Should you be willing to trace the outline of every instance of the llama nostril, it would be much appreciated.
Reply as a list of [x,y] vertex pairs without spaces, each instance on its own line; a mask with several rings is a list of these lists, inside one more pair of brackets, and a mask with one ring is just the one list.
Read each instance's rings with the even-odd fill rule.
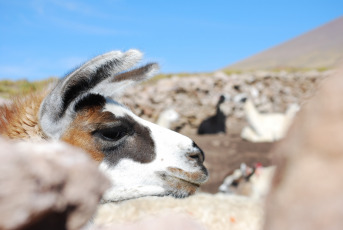
[[200,162],[201,163],[205,162],[204,161],[204,154],[202,150],[193,142],[194,151],[188,153],[188,157],[191,159],[193,159]]
[[201,152],[196,151],[198,152],[194,152],[188,153],[188,157],[197,161],[200,161],[201,163],[203,162],[203,158],[201,154],[199,153]]

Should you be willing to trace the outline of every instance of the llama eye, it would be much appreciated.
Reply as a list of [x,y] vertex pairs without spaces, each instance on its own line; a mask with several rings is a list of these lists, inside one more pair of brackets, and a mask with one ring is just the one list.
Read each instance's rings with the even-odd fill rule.
[[118,128],[114,129],[107,129],[99,130],[98,132],[98,136],[102,139],[108,141],[117,141],[121,139],[127,135],[128,133],[123,129]]
[[234,187],[238,187],[239,183],[239,181],[238,180],[234,180],[231,185]]

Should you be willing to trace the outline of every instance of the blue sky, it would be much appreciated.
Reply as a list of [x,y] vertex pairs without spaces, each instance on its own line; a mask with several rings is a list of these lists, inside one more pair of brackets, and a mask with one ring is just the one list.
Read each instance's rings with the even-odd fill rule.
[[88,59],[107,51],[119,49],[124,50],[135,48],[142,50],[145,54],[144,62],[153,61],[160,62],[162,73],[193,72],[207,72],[219,69],[259,52],[288,40],[343,15],[343,0],[325,0],[252,1],[213,0],[209,1],[193,0],[154,1],[146,0],[26,0],[0,0],[0,79],[19,79],[38,80],[53,76],[62,76]]

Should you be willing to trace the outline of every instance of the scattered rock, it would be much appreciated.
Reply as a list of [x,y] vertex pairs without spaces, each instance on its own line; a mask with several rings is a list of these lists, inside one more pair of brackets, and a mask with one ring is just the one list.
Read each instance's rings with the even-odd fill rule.
[[201,74],[196,76],[182,77],[174,77],[160,80],[154,83],[148,83],[134,87],[127,92],[122,99],[127,106],[131,108],[133,112],[145,119],[155,122],[159,114],[166,109],[172,107],[180,114],[180,120],[171,128],[181,133],[188,135],[195,134],[199,125],[204,118],[211,116],[216,107],[217,99],[222,94],[228,95],[231,99],[223,105],[224,111],[227,112],[229,129],[231,124],[244,121],[245,117],[240,101],[242,96],[250,96],[261,112],[285,112],[289,104],[296,103],[300,105],[309,98],[317,87],[319,81],[331,73],[330,71],[322,72],[315,71],[288,73],[283,71],[279,72],[255,71],[257,72],[227,75],[222,72],[216,72],[212,74]]

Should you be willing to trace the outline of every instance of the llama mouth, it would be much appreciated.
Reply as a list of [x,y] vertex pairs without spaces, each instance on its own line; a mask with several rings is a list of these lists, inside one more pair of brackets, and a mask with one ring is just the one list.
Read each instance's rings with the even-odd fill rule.
[[186,179],[171,175],[168,175],[166,176],[170,178],[169,179],[177,181],[183,183],[187,184],[185,185],[190,185],[196,187],[200,187],[201,184],[200,183],[196,183],[189,180],[186,180]]
[[164,182],[164,186],[163,186],[166,190],[166,194],[163,195],[170,195],[176,198],[184,198],[189,196],[193,194],[197,191],[200,186],[200,184],[174,175],[164,172],[160,172],[159,174],[162,179]]
[[203,169],[196,172],[187,172],[179,168],[169,167],[167,169],[167,175],[171,176],[186,182],[199,186],[207,181],[208,177],[208,173],[206,169],[204,167]]
[[188,180],[186,180],[177,176],[171,175],[166,175],[165,180],[166,184],[166,188],[169,194],[176,198],[184,198],[194,194],[197,192],[201,184]]
[[198,189],[202,183],[203,184],[207,179],[208,175],[207,176],[207,171],[205,172],[200,172],[192,173],[186,172],[178,168],[167,168],[169,169],[165,172],[159,172],[160,177],[171,187],[180,189],[183,188],[187,188],[191,190]]

